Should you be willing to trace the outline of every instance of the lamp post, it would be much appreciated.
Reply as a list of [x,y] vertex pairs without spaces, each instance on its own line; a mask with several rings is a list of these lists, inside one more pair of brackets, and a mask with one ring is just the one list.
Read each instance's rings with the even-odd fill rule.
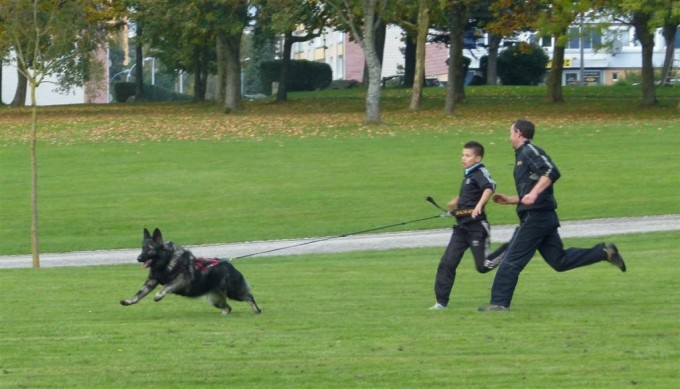
[[[152,65],[151,76],[151,85],[155,85],[155,57],[145,57],[143,60],[144,62],[151,61]],[[127,71],[126,83],[128,80],[129,82],[130,75],[137,64],[135,62]]]
[[580,21],[580,27],[579,31],[580,39],[580,64],[579,85],[585,85],[584,76],[584,45],[585,41],[584,36],[584,16],[585,15],[581,14]]

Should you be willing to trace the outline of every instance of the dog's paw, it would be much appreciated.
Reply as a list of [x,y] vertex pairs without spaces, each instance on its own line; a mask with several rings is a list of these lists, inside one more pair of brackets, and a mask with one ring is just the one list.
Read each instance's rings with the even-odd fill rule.
[[155,302],[159,302],[161,300],[165,297],[165,294],[163,294],[159,293],[155,295],[153,299]]
[[134,304],[131,300],[120,300],[120,304],[124,306],[128,306]]

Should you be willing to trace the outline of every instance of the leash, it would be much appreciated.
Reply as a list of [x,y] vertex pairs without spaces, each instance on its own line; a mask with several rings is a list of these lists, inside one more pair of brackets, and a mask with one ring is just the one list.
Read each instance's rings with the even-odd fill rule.
[[[438,218],[450,216],[459,216],[471,214],[473,210],[459,210],[449,211],[438,205],[432,197],[428,196],[426,200],[445,213],[442,214],[413,220],[406,221],[359,231],[344,234],[321,238],[313,240],[276,248],[253,253],[240,256],[228,259],[227,260],[232,261],[237,259],[241,259],[263,254],[279,251],[302,246],[355,235],[376,231],[389,228],[423,221]],[[458,214],[458,212],[463,212],[465,213]]]
[[369,229],[334,236],[326,237],[281,247],[262,251],[232,258],[227,260],[231,261],[268,253],[279,251],[302,246],[345,237],[366,233],[403,225],[404,225],[447,216],[448,215],[444,214],[433,216],[407,221],[401,222]]

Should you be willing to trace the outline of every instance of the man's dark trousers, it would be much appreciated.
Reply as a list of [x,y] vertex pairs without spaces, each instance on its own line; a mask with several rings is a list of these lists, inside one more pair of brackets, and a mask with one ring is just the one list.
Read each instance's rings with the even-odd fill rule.
[[607,255],[604,249],[604,244],[599,244],[589,249],[575,248],[564,249],[562,241],[558,233],[559,221],[555,210],[547,211],[525,211],[520,216],[520,226],[515,232],[504,259],[498,267],[492,288],[491,299],[491,304],[509,307],[511,303],[513,295],[520,273],[538,250],[547,263],[555,270],[561,272],[592,264],[606,259]]

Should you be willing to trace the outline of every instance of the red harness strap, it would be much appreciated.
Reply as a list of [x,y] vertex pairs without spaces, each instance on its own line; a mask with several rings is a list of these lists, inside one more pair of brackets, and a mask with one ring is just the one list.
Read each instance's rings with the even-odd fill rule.
[[194,262],[197,268],[202,272],[204,272],[210,268],[216,266],[221,262],[219,259],[215,258],[195,258]]

